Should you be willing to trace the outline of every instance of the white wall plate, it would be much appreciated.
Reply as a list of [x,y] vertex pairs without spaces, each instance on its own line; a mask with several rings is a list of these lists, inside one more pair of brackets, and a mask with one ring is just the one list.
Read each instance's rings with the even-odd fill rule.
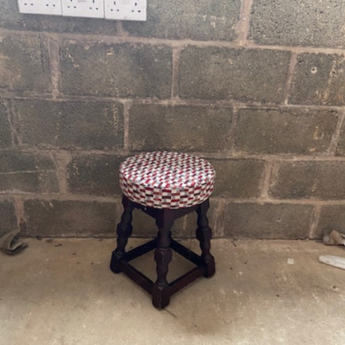
[[57,15],[62,15],[61,0],[18,0],[19,9],[20,13],[38,14]]
[[105,19],[125,20],[142,21],[146,21],[147,13],[147,0],[104,0],[105,4]]
[[63,16],[83,17],[96,18],[104,18],[104,0],[62,0],[62,12]]
[[147,0],[18,0],[20,13],[56,15],[75,17],[103,18],[117,20],[146,21],[147,13]]

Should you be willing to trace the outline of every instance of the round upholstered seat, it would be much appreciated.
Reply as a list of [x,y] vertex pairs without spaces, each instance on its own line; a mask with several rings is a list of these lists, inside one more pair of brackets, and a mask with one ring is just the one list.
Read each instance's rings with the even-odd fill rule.
[[176,209],[180,208],[189,207],[199,204],[208,199],[212,192],[215,176],[215,171],[211,164],[204,159],[182,153],[170,152],[149,152],[130,157],[121,164],[119,172],[121,188],[124,194],[132,201],[148,207]]

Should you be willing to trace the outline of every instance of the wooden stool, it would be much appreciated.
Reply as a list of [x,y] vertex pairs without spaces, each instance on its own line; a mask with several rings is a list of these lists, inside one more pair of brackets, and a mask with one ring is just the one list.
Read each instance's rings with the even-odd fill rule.
[[[215,174],[212,165],[203,159],[185,154],[170,152],[152,152],[137,155],[129,158],[120,165],[120,183],[123,194],[122,202],[124,209],[120,222],[117,227],[117,247],[112,255],[110,266],[111,270],[115,273],[123,272],[136,283],[152,295],[153,305],[160,310],[169,304],[170,296],[198,278],[202,276],[209,278],[215,274],[215,263],[214,258],[210,253],[210,243],[212,236],[212,231],[208,224],[207,213],[209,206],[209,197],[212,193]],[[134,208],[139,209],[155,219],[159,230],[157,238],[128,252],[124,251],[132,231],[132,212]],[[199,256],[171,238],[171,229],[175,220],[191,212],[197,212],[197,225],[196,236],[200,243],[202,255]],[[155,283],[132,266],[129,262],[155,248],[155,259],[157,266],[157,279]],[[168,265],[172,259],[172,249],[196,265],[196,267],[172,282],[167,282]]]

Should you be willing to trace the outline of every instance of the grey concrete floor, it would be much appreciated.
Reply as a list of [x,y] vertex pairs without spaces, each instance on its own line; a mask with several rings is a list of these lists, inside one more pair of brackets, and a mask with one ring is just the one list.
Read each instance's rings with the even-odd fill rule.
[[[213,250],[217,264],[217,274],[211,279],[200,279],[174,296],[166,310],[158,311],[152,307],[150,297],[125,276],[112,274],[108,267],[110,255],[115,244],[115,240],[81,239],[56,239],[52,241],[29,239],[29,247],[18,256],[12,257],[0,255],[0,345],[69,345],[146,344],[155,345],[186,344],[190,345],[215,344],[262,345],[288,344],[343,345],[345,341],[345,271],[318,263],[318,256],[322,254],[345,256],[345,249],[337,247],[326,247],[319,243],[304,241],[247,241],[213,240]],[[154,277],[153,257],[149,254],[135,264]],[[172,264],[170,279],[188,268],[183,259],[175,258]],[[142,240],[131,240],[130,246],[138,245]],[[295,264],[289,264],[287,259],[293,259]],[[195,249],[196,243],[192,241],[191,246]]]

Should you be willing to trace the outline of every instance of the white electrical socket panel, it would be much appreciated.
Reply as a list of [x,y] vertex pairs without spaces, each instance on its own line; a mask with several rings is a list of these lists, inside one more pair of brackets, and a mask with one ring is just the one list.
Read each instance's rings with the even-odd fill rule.
[[146,21],[147,13],[147,0],[104,0],[105,4],[105,19],[125,20]]
[[62,15],[65,16],[79,17],[100,18],[104,18],[104,0],[62,0]]
[[145,21],[147,16],[147,0],[18,0],[19,10],[22,13],[37,14],[58,15],[74,17],[103,18],[117,20]]
[[18,0],[19,8],[20,13],[36,14],[59,15],[62,15],[61,0]]

